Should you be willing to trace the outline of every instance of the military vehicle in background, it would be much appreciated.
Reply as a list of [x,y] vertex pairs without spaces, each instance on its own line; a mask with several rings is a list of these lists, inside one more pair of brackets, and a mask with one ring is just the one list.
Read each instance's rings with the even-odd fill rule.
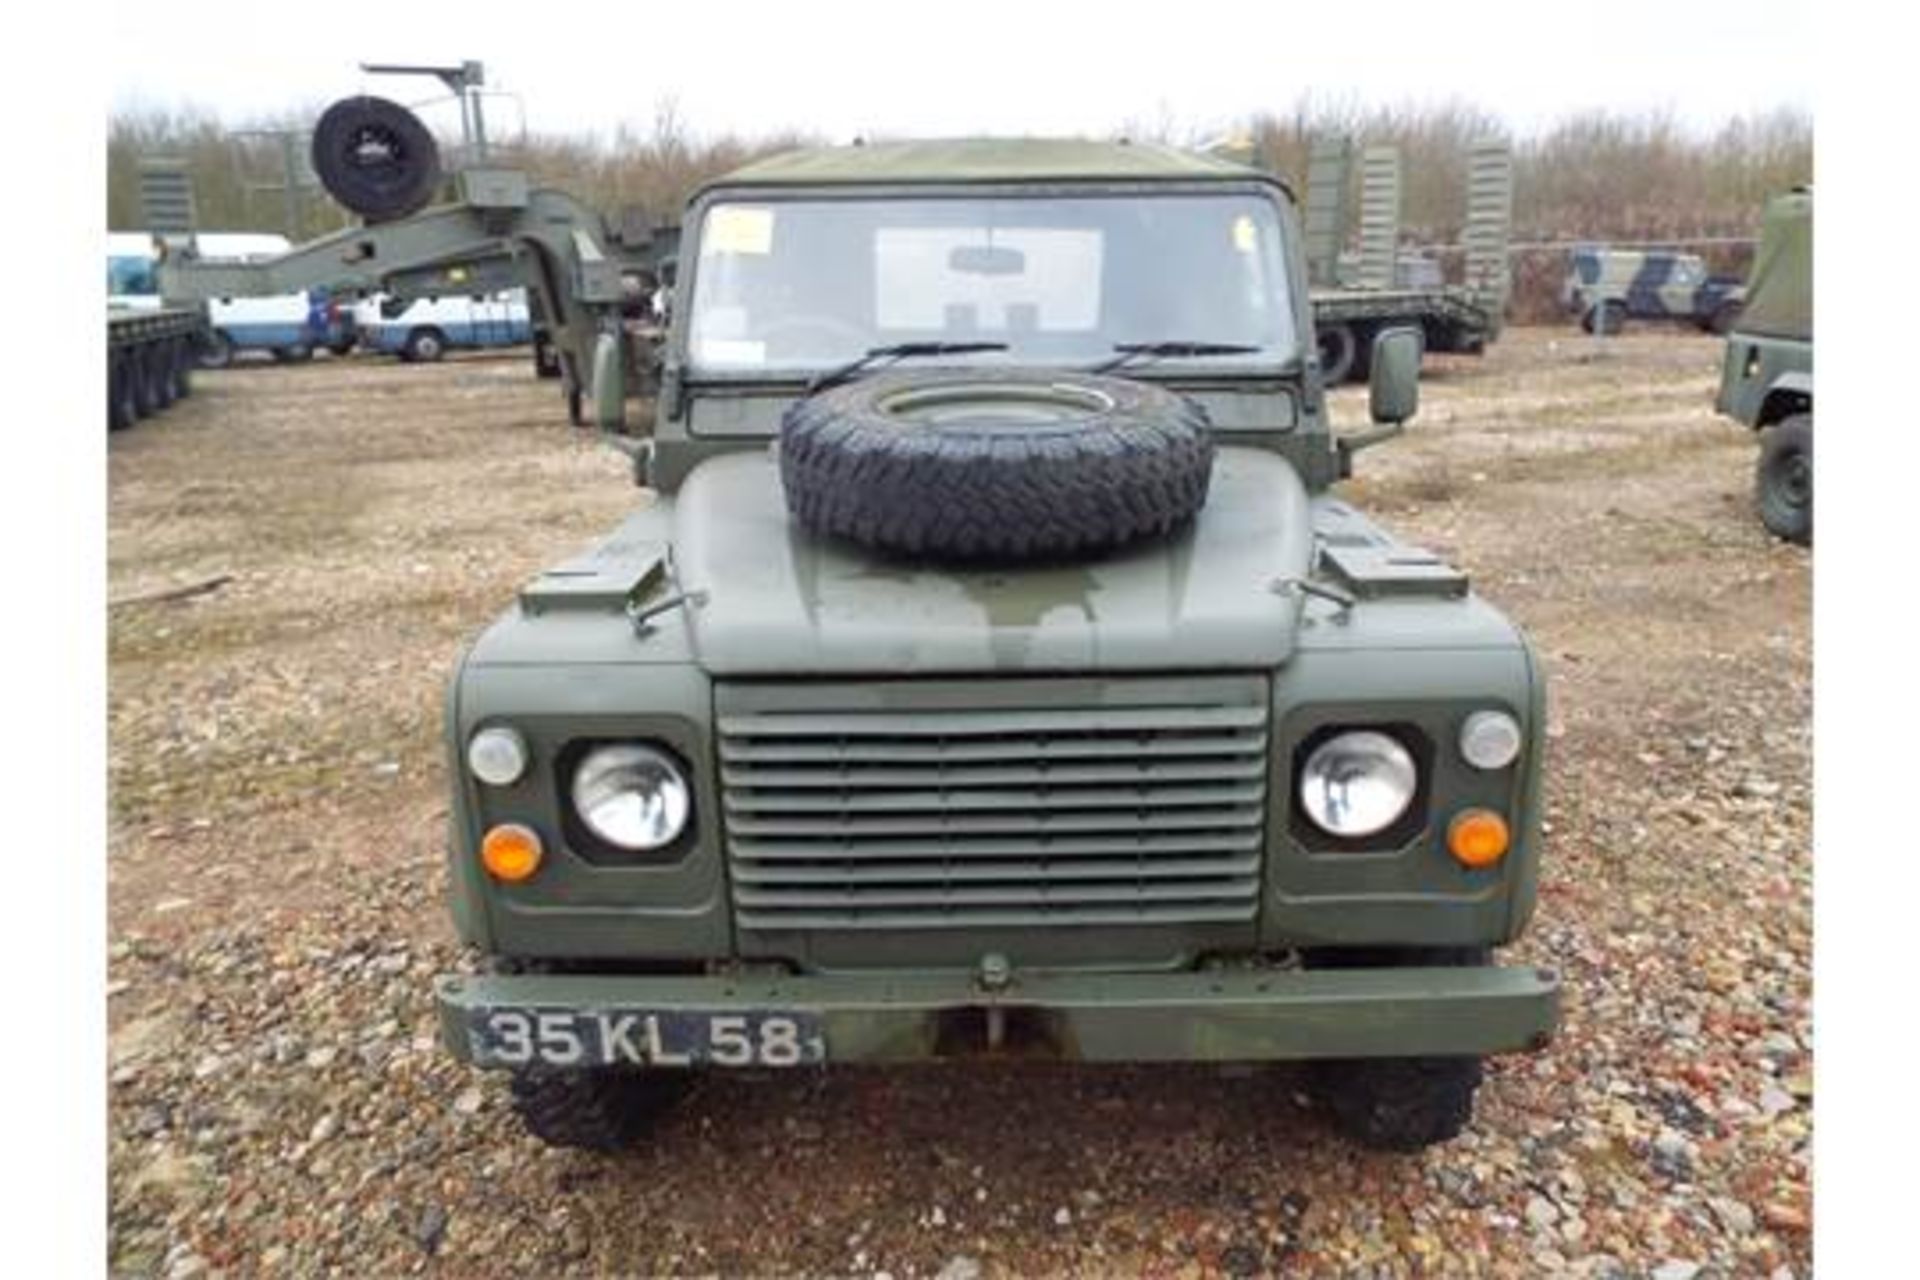
[[1710,275],[1703,257],[1673,250],[1633,250],[1581,245],[1570,252],[1569,272],[1561,292],[1562,304],[1587,333],[1620,333],[1628,319],[1680,320],[1712,333],[1729,333],[1740,313],[1746,289],[1738,278]]
[[1756,467],[1756,503],[1764,526],[1776,536],[1804,545],[1811,544],[1813,525],[1813,198],[1811,188],[1800,188],[1775,198],[1766,209],[1761,240],[1746,286],[1745,304],[1727,339],[1716,410],[1759,432],[1760,454]]
[[[191,394],[193,366],[208,344],[210,334],[205,305],[165,305],[159,296],[153,258],[145,238],[109,235],[106,253],[108,430],[124,430]],[[163,166],[141,173],[143,206],[156,226],[176,226],[191,222],[191,197],[178,170]]]
[[1350,138],[1320,136],[1311,145],[1305,209],[1305,242],[1320,365],[1328,383],[1367,380],[1372,337],[1387,328],[1410,327],[1420,330],[1428,351],[1478,354],[1501,333],[1512,283],[1508,251],[1512,211],[1512,173],[1510,145],[1498,139],[1475,143],[1469,155],[1462,284],[1443,284],[1435,259],[1405,253],[1400,246],[1400,156],[1395,147],[1367,147],[1360,157],[1358,252],[1348,253],[1354,148]]
[[486,296],[525,287],[538,368],[560,377],[572,422],[585,424],[587,390],[595,384],[595,359],[604,356],[613,366],[600,381],[616,399],[608,415],[617,424],[620,396],[650,397],[656,362],[649,347],[658,336],[650,301],[662,280],[661,260],[675,245],[671,230],[661,234],[635,209],[610,221],[558,189],[534,187],[522,171],[476,163],[445,174],[433,136],[413,113],[386,99],[363,95],[337,102],[324,113],[313,132],[312,163],[330,195],[365,221],[268,259],[242,263],[212,261],[189,234],[164,235],[159,275],[163,297],[179,301],[268,296],[323,286],[334,299],[379,297],[382,308],[396,318],[415,302]]

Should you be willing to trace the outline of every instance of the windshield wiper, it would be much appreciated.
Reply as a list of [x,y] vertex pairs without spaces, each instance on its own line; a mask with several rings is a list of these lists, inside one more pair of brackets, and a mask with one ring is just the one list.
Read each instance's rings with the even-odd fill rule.
[[805,395],[811,395],[846,381],[876,362],[883,361],[890,363],[906,357],[961,354],[1008,350],[1008,344],[1001,342],[960,342],[918,341],[893,344],[869,349],[862,356],[815,376],[806,386]]
[[1187,358],[1219,355],[1252,354],[1262,349],[1258,346],[1245,344],[1187,340],[1171,340],[1140,343],[1115,343],[1113,349],[1121,354],[1091,367],[1088,372],[1097,374],[1108,372],[1138,361],[1175,357]]

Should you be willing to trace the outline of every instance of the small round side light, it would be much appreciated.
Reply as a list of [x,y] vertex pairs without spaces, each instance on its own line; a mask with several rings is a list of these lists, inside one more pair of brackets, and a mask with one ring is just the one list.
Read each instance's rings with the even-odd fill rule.
[[1447,839],[1449,851],[1462,865],[1472,869],[1483,869],[1497,864],[1508,852],[1511,840],[1508,824],[1499,814],[1483,809],[1470,809],[1457,814],[1449,825]]
[[1516,719],[1504,711],[1481,710],[1471,713],[1462,723],[1459,741],[1462,756],[1474,767],[1486,772],[1510,766],[1518,757],[1522,744],[1521,729]]
[[522,824],[509,823],[497,826],[486,832],[481,845],[481,861],[488,873],[496,879],[508,883],[518,883],[527,880],[539,869],[543,856],[543,848],[538,834]]
[[467,764],[474,776],[487,785],[501,787],[515,783],[525,772],[530,758],[526,742],[519,732],[507,726],[491,726],[480,730],[470,739],[467,751]]

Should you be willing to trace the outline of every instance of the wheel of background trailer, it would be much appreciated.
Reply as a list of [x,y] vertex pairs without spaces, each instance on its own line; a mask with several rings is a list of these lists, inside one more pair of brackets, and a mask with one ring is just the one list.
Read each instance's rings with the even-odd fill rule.
[[1354,363],[1357,345],[1353,330],[1345,324],[1333,324],[1326,326],[1316,326],[1316,337],[1323,383],[1329,386],[1338,385],[1347,379]]
[[536,337],[533,344],[536,376],[545,380],[562,377],[562,367],[560,359],[551,342],[544,337]]
[[151,353],[143,347],[133,347],[127,354],[129,377],[133,385],[133,398],[136,418],[145,419],[160,410],[158,379],[154,375]]
[[183,339],[170,345],[169,358],[174,398],[178,400],[188,398],[192,392],[191,378],[194,362],[189,343]]
[[1048,561],[1098,554],[1146,538],[1166,535],[1190,521],[1204,503],[1214,458],[1208,419],[1200,405],[1157,386],[1120,378],[1052,371],[918,371],[877,375],[798,400],[783,415],[778,459],[789,513],[804,528],[887,552],[964,561]]
[[109,406],[108,424],[110,431],[124,430],[132,425],[138,417],[133,394],[132,375],[127,358],[118,354],[109,361]]
[[233,356],[233,347],[230,339],[222,332],[216,330],[209,334],[197,357],[198,365],[204,369],[223,369],[231,364]]
[[352,353],[356,346],[357,340],[350,337],[332,341],[327,344],[327,348],[333,356],[343,358]]
[[629,1147],[690,1090],[693,1078],[682,1071],[597,1069],[593,1070],[533,1067],[516,1070],[510,1078],[512,1105],[528,1132],[549,1146],[609,1152]]
[[1364,383],[1369,381],[1373,354],[1373,343],[1377,332],[1375,326],[1362,324],[1353,327],[1355,348],[1347,379],[1348,383]]
[[1612,335],[1620,333],[1624,327],[1626,316],[1625,305],[1618,301],[1606,301],[1588,310],[1582,317],[1581,325],[1584,331],[1590,334]]
[[1761,432],[1761,452],[1756,465],[1756,500],[1763,525],[1775,536],[1802,546],[1811,544],[1814,500],[1812,414],[1802,413],[1789,416]]
[[149,374],[154,384],[154,397],[157,407],[163,410],[173,404],[177,398],[173,366],[172,344],[168,341],[152,344],[148,356]]
[[433,198],[441,176],[435,140],[420,120],[404,107],[387,99],[363,95],[337,101],[323,113],[312,134],[311,164],[326,190],[346,208],[372,222],[403,218],[421,209]]
[[424,327],[410,330],[402,345],[401,354],[404,359],[415,362],[438,362],[445,355],[446,343],[444,335],[436,328]]
[[287,346],[274,348],[271,354],[276,363],[303,363],[311,360],[314,354],[312,346],[304,343],[300,343]]
[[125,358],[133,415],[136,420],[146,418],[156,411],[153,387],[144,355],[137,346],[127,352]]
[[1728,300],[1720,303],[1712,312],[1707,326],[1710,332],[1719,335],[1729,334],[1737,323],[1743,308],[1741,302]]

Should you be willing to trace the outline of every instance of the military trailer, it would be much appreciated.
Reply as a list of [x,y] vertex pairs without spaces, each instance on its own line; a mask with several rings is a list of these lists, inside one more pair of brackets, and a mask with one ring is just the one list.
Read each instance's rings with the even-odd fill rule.
[[1738,319],[1745,294],[1740,279],[1711,275],[1700,255],[1669,250],[1633,250],[1581,245],[1570,252],[1569,271],[1561,292],[1562,304],[1587,333],[1619,333],[1628,319],[1680,320],[1712,333],[1728,333]]
[[1511,152],[1505,141],[1490,139],[1475,144],[1468,155],[1464,283],[1444,284],[1434,260],[1406,253],[1400,246],[1401,158],[1392,146],[1366,147],[1359,155],[1358,251],[1346,252],[1352,218],[1349,209],[1355,157],[1351,139],[1330,135],[1315,140],[1310,151],[1304,234],[1319,363],[1328,384],[1367,381],[1373,336],[1391,327],[1417,328],[1428,351],[1478,355],[1500,334],[1512,285],[1508,251],[1512,198]]
[[1764,526],[1779,538],[1810,546],[1813,526],[1813,195],[1808,187],[1776,197],[1767,208],[1760,245],[1746,287],[1746,303],[1727,340],[1716,410],[1757,431],[1761,442],[1755,482],[1756,502]]
[[119,431],[163,410],[192,393],[191,374],[207,334],[204,311],[190,307],[136,308],[109,307],[107,321],[107,382],[109,431]]
[[[1095,1062],[1302,1060],[1333,1121],[1361,1142],[1407,1150],[1451,1137],[1467,1123],[1484,1056],[1542,1047],[1558,1026],[1559,978],[1548,968],[1494,963],[1532,917],[1540,858],[1543,671],[1524,635],[1436,555],[1398,540],[1333,491],[1360,452],[1397,434],[1417,409],[1418,333],[1379,332],[1371,348],[1371,426],[1341,434],[1330,423],[1293,195],[1271,174],[1152,145],[1025,140],[906,143],[795,151],[707,184],[687,205],[672,309],[631,461],[653,496],[601,543],[534,579],[460,657],[446,694],[452,911],[460,938],[486,962],[437,981],[444,1041],[458,1059],[504,1073],[526,1126],[549,1143],[605,1149],[628,1144],[701,1073],[1040,1056]],[[604,423],[628,398],[616,334],[601,338],[591,392]]]

